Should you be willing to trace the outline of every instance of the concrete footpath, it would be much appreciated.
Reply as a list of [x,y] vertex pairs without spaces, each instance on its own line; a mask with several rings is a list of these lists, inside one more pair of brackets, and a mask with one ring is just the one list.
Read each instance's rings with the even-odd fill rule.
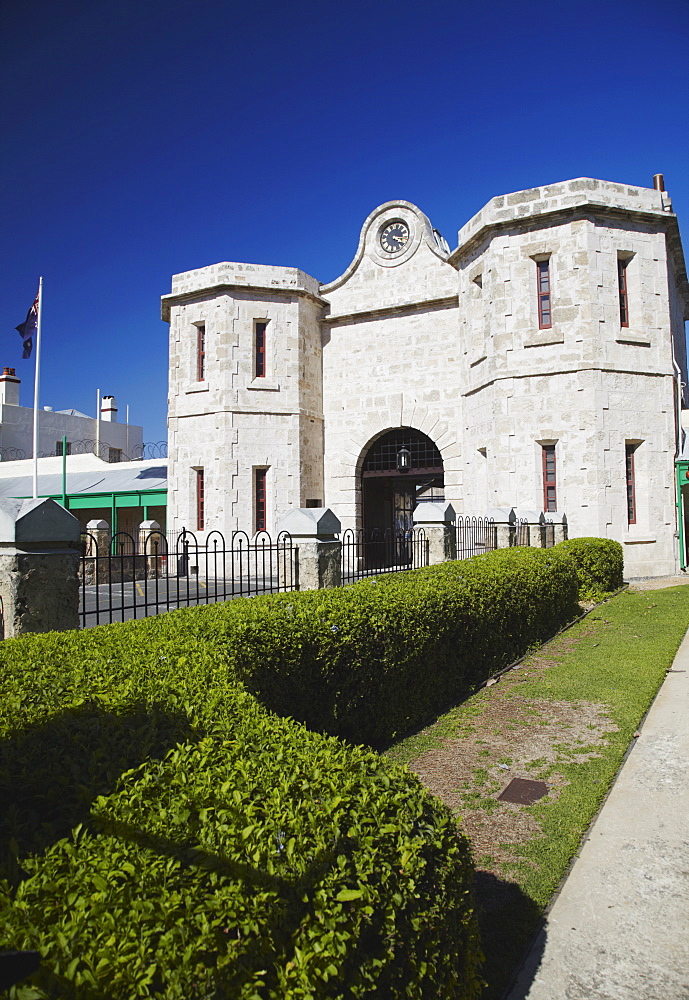
[[506,1000],[689,1000],[689,631],[610,792],[544,924]]

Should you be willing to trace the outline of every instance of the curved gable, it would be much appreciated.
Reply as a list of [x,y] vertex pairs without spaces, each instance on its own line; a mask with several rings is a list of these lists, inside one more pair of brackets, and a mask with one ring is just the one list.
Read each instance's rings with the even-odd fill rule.
[[[394,307],[398,309],[435,299],[456,296],[456,271],[448,262],[450,248],[442,236],[433,228],[429,219],[412,203],[405,201],[390,201],[376,208],[364,222],[355,256],[346,271],[334,281],[320,286],[320,295],[331,304],[330,317],[359,314]],[[382,239],[384,230],[398,222],[407,238],[403,248],[388,252]]]

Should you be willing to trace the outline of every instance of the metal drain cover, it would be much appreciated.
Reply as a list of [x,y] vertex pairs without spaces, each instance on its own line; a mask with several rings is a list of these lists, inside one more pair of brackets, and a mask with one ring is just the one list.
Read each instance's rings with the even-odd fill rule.
[[518,804],[529,805],[533,804],[547,794],[548,788],[545,782],[514,777],[498,797],[498,801],[505,801]]

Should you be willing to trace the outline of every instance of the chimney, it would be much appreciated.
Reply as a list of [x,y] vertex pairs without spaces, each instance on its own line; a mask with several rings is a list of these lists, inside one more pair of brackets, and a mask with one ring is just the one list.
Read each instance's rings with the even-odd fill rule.
[[653,178],[653,185],[654,189],[663,192],[665,191],[664,180],[663,174],[655,174]]
[[16,377],[15,368],[4,367],[2,375],[0,378],[0,403],[8,405],[19,405],[19,387],[21,380]]
[[100,415],[102,421],[115,422],[117,421],[117,410],[116,401],[114,396],[103,396],[101,404],[101,411]]

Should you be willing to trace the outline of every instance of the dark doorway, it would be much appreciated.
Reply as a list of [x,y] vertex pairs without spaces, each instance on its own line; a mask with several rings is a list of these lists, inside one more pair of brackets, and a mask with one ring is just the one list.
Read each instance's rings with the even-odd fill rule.
[[425,434],[411,428],[399,428],[385,434],[373,443],[364,460],[362,473],[363,528],[367,539],[388,535],[402,539],[410,537],[413,527],[413,512],[418,502],[444,500],[444,485],[442,457],[434,443]]

